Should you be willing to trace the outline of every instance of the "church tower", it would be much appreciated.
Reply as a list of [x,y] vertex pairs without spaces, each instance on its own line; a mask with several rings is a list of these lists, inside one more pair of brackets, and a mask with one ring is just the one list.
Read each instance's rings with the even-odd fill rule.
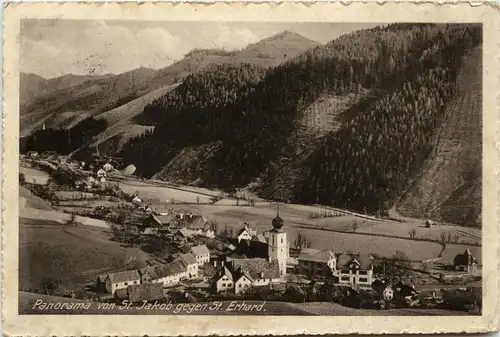
[[287,237],[287,233],[282,229],[283,225],[283,219],[279,215],[279,205],[277,211],[277,215],[272,221],[272,228],[269,232],[268,251],[268,256],[271,261],[277,261],[279,266],[280,274],[282,276],[286,274],[287,261],[289,256],[289,246]]

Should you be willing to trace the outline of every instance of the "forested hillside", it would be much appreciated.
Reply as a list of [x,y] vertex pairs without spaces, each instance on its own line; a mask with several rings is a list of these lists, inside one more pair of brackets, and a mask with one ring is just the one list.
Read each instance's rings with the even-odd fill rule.
[[[456,79],[465,53],[481,43],[481,29],[478,25],[395,24],[345,35],[323,46],[316,47],[283,64],[267,70],[261,79],[262,72],[250,65],[217,68],[201,77],[193,76],[171,93],[154,102],[145,109],[145,115],[156,120],[162,120],[153,132],[136,139],[126,146],[122,154],[127,162],[134,162],[141,174],[163,178],[188,181],[229,189],[245,186],[256,179],[262,183],[257,189],[278,199],[280,187],[283,179],[268,179],[285,166],[294,165],[295,149],[290,146],[293,134],[311,105],[326,94],[337,96],[340,101],[351,95],[357,95],[357,99],[335,112],[334,128],[302,149],[299,160],[303,168],[287,180],[288,199],[298,202],[332,204],[373,213],[385,211],[396,200],[422,168],[423,163],[433,149],[433,139],[443,120],[443,113],[456,91]],[[194,156],[179,158],[182,153],[196,153],[202,148],[211,150],[200,163]],[[181,168],[173,160],[185,162]],[[293,159],[276,162],[285,156]]]

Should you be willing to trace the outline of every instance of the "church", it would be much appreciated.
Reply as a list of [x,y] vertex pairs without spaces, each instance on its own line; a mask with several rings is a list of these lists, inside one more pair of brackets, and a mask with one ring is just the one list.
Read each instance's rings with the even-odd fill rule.
[[[215,292],[229,292],[237,294],[243,293],[251,287],[262,286],[268,286],[280,282],[287,272],[287,261],[289,257],[289,245],[287,234],[283,229],[284,223],[283,219],[279,215],[279,207],[276,216],[272,221],[272,228],[264,235],[259,235],[246,226],[238,233],[238,243],[235,249],[227,255],[225,263],[217,273],[212,284]],[[251,232],[253,236],[247,236]]]

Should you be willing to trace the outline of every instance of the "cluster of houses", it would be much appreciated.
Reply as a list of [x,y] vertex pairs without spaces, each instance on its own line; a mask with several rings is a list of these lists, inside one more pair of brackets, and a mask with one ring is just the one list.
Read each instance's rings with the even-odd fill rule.
[[[174,286],[185,280],[194,280],[203,278],[200,270],[204,265],[210,263],[210,250],[204,245],[199,245],[191,248],[188,253],[181,254],[171,262],[166,264],[160,264],[146,267],[141,269],[125,271],[107,274],[98,276],[96,287],[97,291],[111,294],[120,299],[130,298],[131,291],[136,295],[144,292],[148,293],[145,289],[161,289]],[[152,300],[148,295],[143,300]]]
[[[81,188],[90,189],[99,187],[101,183],[102,184],[106,182],[107,173],[108,174],[114,170],[114,166],[110,163],[106,163],[95,172],[95,178],[93,174],[88,175],[85,179],[78,180],[75,184],[76,188]],[[77,164],[79,169],[85,169],[86,165],[85,161]]]
[[141,205],[142,200],[135,195],[133,201],[138,210],[148,215],[144,223],[128,226],[128,231],[137,234],[156,236],[159,235],[167,235],[177,242],[185,242],[194,236],[202,236],[208,238],[215,238],[215,232],[210,222],[200,214],[187,213],[181,212],[176,212],[172,210],[166,211],[158,211],[152,208],[148,205]]
[[[291,258],[287,234],[283,229],[283,220],[278,213],[272,221],[272,229],[260,234],[247,225],[241,228],[222,256],[215,257],[205,245],[198,245],[190,248],[189,253],[181,254],[170,263],[152,266],[137,270],[123,272],[107,275],[98,279],[98,284],[108,292],[122,298],[126,297],[130,298],[139,294],[157,294],[152,288],[176,286],[186,280],[198,280],[207,284],[211,292],[239,295],[257,287],[278,288],[287,282],[290,273],[300,274],[313,281],[328,281],[340,286],[346,286],[350,289],[370,289],[379,294],[381,300],[390,301],[396,294],[411,302],[415,288],[411,285],[385,283],[374,276],[374,258],[367,254],[357,254],[339,253],[326,249],[322,250],[309,248],[302,249],[298,258]],[[164,228],[180,228],[173,232],[175,240],[185,240],[194,235],[212,235],[207,227],[207,220],[200,215],[166,212],[158,212],[151,210],[149,220],[159,232]],[[456,269],[470,271],[478,261],[467,250],[455,258]],[[146,291],[140,287],[151,289]]]

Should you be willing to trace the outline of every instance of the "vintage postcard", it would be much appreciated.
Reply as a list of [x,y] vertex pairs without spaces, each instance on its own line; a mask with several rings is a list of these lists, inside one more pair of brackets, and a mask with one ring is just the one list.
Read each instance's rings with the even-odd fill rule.
[[3,60],[3,307],[4,332],[12,336],[210,335],[486,332],[498,330],[498,259],[499,81],[498,8],[491,5],[386,3],[247,4],[89,3],[13,3],[4,7]]

